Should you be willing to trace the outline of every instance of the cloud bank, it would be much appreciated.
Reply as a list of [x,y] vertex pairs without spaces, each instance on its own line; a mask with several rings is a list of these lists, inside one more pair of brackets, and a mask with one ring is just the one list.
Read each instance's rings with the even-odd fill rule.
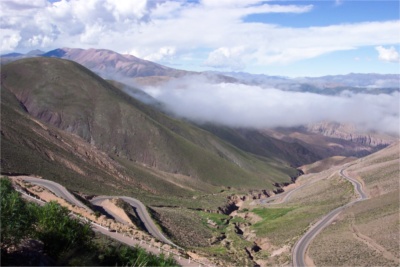
[[174,115],[201,123],[213,123],[236,127],[265,128],[298,126],[327,120],[345,123],[352,123],[365,130],[374,130],[397,134],[399,133],[399,93],[375,95],[363,94],[355,94],[347,92],[337,96],[331,96],[308,93],[284,91],[272,88],[266,89],[259,87],[240,84],[212,84],[201,78],[185,78],[180,80],[176,80],[158,88],[153,87],[145,89],[147,93],[165,105]]

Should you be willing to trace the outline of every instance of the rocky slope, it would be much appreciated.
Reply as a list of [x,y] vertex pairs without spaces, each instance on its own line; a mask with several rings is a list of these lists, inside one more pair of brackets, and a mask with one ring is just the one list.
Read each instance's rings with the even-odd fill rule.
[[382,133],[370,132],[364,131],[362,132],[357,129],[354,125],[341,123],[331,122],[322,122],[320,123],[310,124],[305,127],[308,132],[313,133],[321,134],[324,136],[339,139],[350,141],[357,144],[371,147],[382,147],[387,146],[396,141],[396,138]]
[[360,157],[373,153],[391,144],[397,140],[395,136],[391,136],[386,134],[373,132],[363,131],[356,129],[353,125],[347,124],[342,124],[334,122],[322,122],[304,126],[288,128],[266,129],[260,132],[261,133],[281,140],[287,142],[298,143],[305,147],[317,155],[322,159],[335,156]]

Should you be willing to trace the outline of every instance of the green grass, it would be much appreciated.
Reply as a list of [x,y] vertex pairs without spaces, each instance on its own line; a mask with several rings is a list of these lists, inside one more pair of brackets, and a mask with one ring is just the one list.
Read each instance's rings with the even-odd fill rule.
[[274,245],[278,247],[285,245],[293,245],[297,239],[307,230],[311,223],[315,222],[325,214],[334,209],[349,202],[353,194],[353,188],[350,183],[337,176],[333,178],[322,180],[300,190],[293,195],[290,202],[281,204],[266,208],[256,208],[251,211],[260,216],[262,220],[252,225],[251,227],[259,237],[266,237]]
[[202,219],[206,222],[209,220],[213,221],[217,226],[222,227],[227,225],[229,217],[228,215],[216,213],[209,213],[200,211],[199,213]]
[[261,208],[253,209],[252,212],[256,214],[263,219],[251,226],[258,234],[263,235],[267,234],[273,231],[278,228],[288,226],[289,222],[293,222],[298,216],[294,213],[290,215],[284,216],[295,209],[292,207],[288,208]]
[[263,218],[263,221],[269,221],[274,220],[278,218],[283,216],[294,209],[295,208],[255,208],[257,209],[253,209],[252,212]]

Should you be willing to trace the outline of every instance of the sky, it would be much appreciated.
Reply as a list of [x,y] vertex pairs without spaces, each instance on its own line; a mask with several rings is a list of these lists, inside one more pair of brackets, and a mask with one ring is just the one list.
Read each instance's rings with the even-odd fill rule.
[[225,71],[240,71],[252,73],[293,77],[306,76],[316,76],[355,73],[400,73],[400,9],[398,0],[352,1],[345,0],[295,1],[223,0],[198,0],[194,1],[172,0],[133,0],[129,1],[99,0],[0,0],[0,54],[15,52],[25,53],[37,49],[47,51],[61,47],[109,49],[124,54],[129,54],[175,68],[198,71],[208,70]]

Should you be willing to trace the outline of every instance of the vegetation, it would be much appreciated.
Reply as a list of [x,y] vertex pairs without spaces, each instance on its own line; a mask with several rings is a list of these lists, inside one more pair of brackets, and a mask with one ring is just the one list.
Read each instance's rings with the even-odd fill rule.
[[289,212],[293,210],[295,208],[256,208],[258,209],[253,209],[252,212],[256,214],[262,218],[262,221],[258,222],[253,225],[253,228],[257,231],[268,232],[280,226],[282,226],[282,222],[279,218],[285,215]]
[[1,245],[2,249],[6,249],[14,245],[18,245],[22,238],[29,236],[32,232],[33,228],[36,218],[34,215],[32,204],[28,204],[22,200],[17,192],[13,190],[10,180],[6,179],[1,179],[0,182],[1,210],[0,214],[1,224]]
[[36,260],[18,252],[18,247],[23,240],[34,239],[39,240],[43,245],[43,252],[50,257],[50,261],[51,265],[75,265],[124,266],[177,266],[176,262],[172,258],[168,258],[163,255],[158,256],[147,253],[144,249],[137,247],[133,248],[102,238],[97,238],[91,229],[90,224],[82,222],[79,218],[72,218],[66,208],[62,207],[55,202],[46,203],[43,207],[30,203],[26,203],[12,187],[10,180],[6,178],[0,178],[1,206],[1,265],[30,265],[26,263],[33,263],[33,265],[38,265],[40,260]]
[[400,266],[400,253],[399,212],[400,206],[399,195],[399,178],[400,174],[399,163],[399,144],[397,143],[378,152],[370,155],[358,161],[346,170],[353,177],[361,177],[364,184],[364,190],[368,193],[369,199],[356,203],[344,211],[335,222],[323,230],[310,245],[309,252],[316,266],[337,266],[341,265],[352,266]]

